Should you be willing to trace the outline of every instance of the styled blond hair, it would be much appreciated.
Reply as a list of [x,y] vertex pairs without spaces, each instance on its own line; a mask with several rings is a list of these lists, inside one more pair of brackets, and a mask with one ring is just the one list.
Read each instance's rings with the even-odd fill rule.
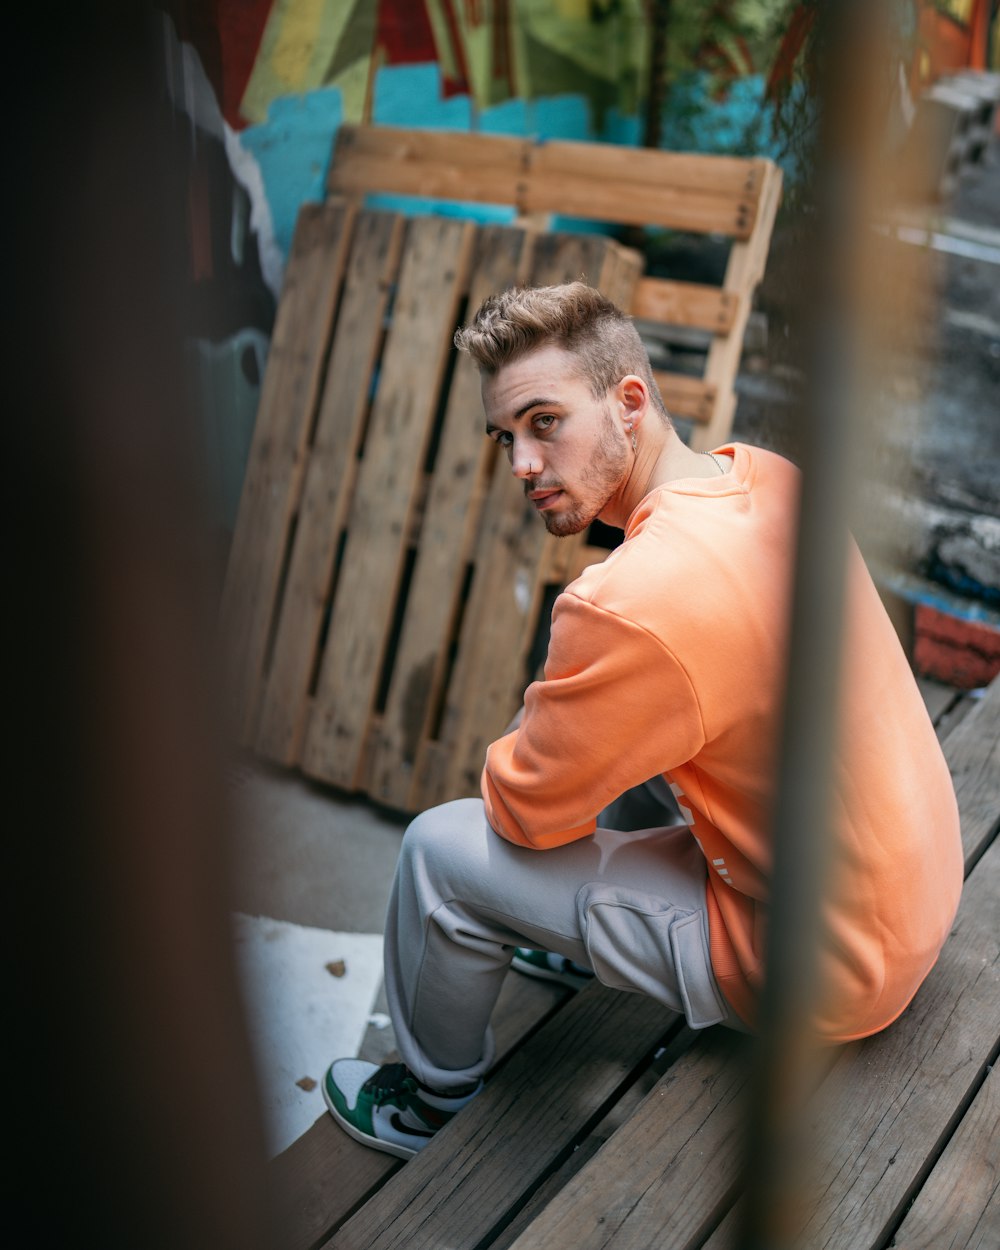
[[579,362],[580,372],[596,398],[602,398],[624,375],[635,374],[645,381],[655,406],[665,420],[670,420],[651,370],[648,354],[630,318],[596,289],[580,281],[556,286],[511,288],[487,297],[468,326],[455,332],[455,345],[473,358],[482,373],[492,377],[504,366],[541,347],[555,344],[575,356]]

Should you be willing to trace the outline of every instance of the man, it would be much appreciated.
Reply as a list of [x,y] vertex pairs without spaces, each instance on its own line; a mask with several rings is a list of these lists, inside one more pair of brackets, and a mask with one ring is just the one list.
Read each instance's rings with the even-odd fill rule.
[[[332,1114],[354,1138],[408,1158],[477,1093],[494,1055],[488,1019],[510,962],[548,976],[595,974],[606,985],[650,995],[697,1027],[752,1028],[763,963],[770,857],[768,831],[783,683],[799,474],[781,457],[734,443],[700,455],[685,446],[670,424],[638,334],[627,317],[590,287],[574,285],[509,291],[490,297],[455,340],[480,366],[487,432],[500,446],[551,534],[574,535],[598,518],[625,531],[622,545],[566,589],[555,604],[544,679],[530,685],[515,725],[487,751],[480,798],[457,801],[422,814],[405,835],[386,925],[386,986],[402,1064],[376,1067],[358,1060],[335,1061],[323,1088]],[[909,666],[856,549],[850,559],[840,742],[835,768],[833,865],[824,902],[818,1037],[833,1043],[885,1028],[903,1011],[938,956],[956,911],[963,874],[957,812],[950,777]],[[614,800],[651,778],[668,782],[686,823],[622,833],[597,818]]]

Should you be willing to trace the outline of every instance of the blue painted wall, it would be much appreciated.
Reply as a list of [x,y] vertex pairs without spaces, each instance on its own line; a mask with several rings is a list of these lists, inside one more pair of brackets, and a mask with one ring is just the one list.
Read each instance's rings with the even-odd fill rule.
[[[595,131],[588,101],[580,94],[534,100],[512,99],[475,115],[469,96],[443,98],[438,65],[383,67],[375,81],[372,116],[375,124],[443,130],[511,134],[584,141],[599,140],[634,146],[640,135],[640,119],[609,112],[599,133]],[[321,200],[336,132],[344,119],[340,89],[324,88],[299,96],[284,97],[272,103],[266,123],[244,129],[239,139],[259,162],[272,217],[276,242],[287,258],[298,210],[304,202]],[[761,112],[763,81],[759,75],[736,81],[723,101],[708,98],[706,77],[694,74],[675,85],[664,119],[663,145],[667,148],[707,152],[739,152],[752,134],[759,154],[774,154],[767,118]],[[470,216],[483,221],[508,221],[514,216],[511,208],[449,204],[381,196],[372,201],[414,211]],[[574,228],[597,228],[591,223],[572,222]]]

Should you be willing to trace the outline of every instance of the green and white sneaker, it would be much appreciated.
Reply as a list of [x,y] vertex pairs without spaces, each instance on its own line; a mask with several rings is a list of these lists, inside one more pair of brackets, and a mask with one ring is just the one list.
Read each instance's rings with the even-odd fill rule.
[[361,1143],[402,1158],[410,1158],[420,1151],[443,1125],[472,1100],[482,1088],[481,1081],[469,1092],[452,1095],[438,1093],[421,1084],[402,1063],[377,1065],[356,1059],[346,1058],[334,1061],[326,1073],[323,1084],[324,1097],[330,1112],[347,1133]]
[[511,966],[524,974],[541,979],[562,983],[578,990],[594,981],[595,975],[591,969],[555,953],[525,948],[516,948]]

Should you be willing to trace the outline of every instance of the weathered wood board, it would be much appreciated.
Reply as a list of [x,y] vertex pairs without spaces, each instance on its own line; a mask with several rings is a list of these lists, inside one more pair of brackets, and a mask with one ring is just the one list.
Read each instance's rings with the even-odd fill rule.
[[[436,730],[434,720],[448,674],[450,644],[457,635],[466,581],[489,481],[496,468],[496,445],[484,438],[479,373],[471,359],[463,353],[455,365],[408,598],[406,612],[383,717],[377,731],[367,789],[372,796],[402,810],[417,810],[422,801],[418,755]],[[512,284],[530,264],[531,234],[499,227],[480,230],[467,305],[474,310],[487,296]]]
[[752,233],[756,220],[761,181],[771,164],[768,160],[640,150],[607,145],[405,130],[379,126],[344,126],[339,130],[327,188],[332,195],[386,191],[398,194],[498,204],[513,204],[522,215],[552,212],[600,220],[689,231],[715,232],[746,240]]
[[344,527],[356,479],[357,457],[369,409],[372,375],[381,350],[386,312],[401,260],[404,229],[403,218],[387,213],[363,213],[357,223],[315,435],[308,460],[304,490],[286,584],[280,606],[276,634],[256,742],[259,753],[276,762],[289,765],[297,761],[305,730],[311,681],[316,666],[325,610],[330,601],[339,534]]
[[708,450],[728,439],[736,406],[734,384],[754,294],[762,277],[781,195],[782,173],[772,161],[629,148],[597,143],[556,142],[478,134],[435,133],[378,126],[345,126],[339,131],[328,178],[328,192],[361,201],[366,193],[384,193],[513,206],[521,222],[548,220],[556,213],[621,225],[655,227],[699,235],[726,236],[733,240],[725,275],[720,287],[653,276],[640,281],[626,307],[642,322],[707,330],[711,342],[699,377],[664,369],[657,379],[670,413],[695,423],[689,439],[696,450]]
[[397,602],[410,531],[461,300],[466,287],[475,231],[470,223],[444,218],[418,218],[407,222],[407,240],[356,485],[347,524],[347,536],[327,640],[303,750],[302,765],[307,773],[352,791],[361,784],[364,751]]
[[[753,1040],[715,1028],[699,1035],[669,1025],[649,1001],[595,987],[563,1001],[564,990],[510,974],[495,1016],[501,1059],[484,1093],[417,1159],[406,1165],[355,1144],[325,1117],[277,1162],[287,1203],[289,1246],[327,1244],[357,1247],[469,1245],[498,1250],[671,1246],[673,1250],[729,1250],[739,1244],[744,1085]],[[807,1192],[804,1227],[796,1245],[882,1250],[882,1246],[993,1250],[1000,1218],[996,1062],[1000,1041],[998,915],[1000,786],[997,775],[1000,690],[998,682],[944,741],[963,819],[968,880],[958,918],[941,959],[903,1018],[880,1035],[830,1052],[813,1109],[814,1183]],[[646,1062],[662,1028],[665,1050]],[[362,1201],[390,1175],[392,1179],[368,1205]]]
[[[325,1112],[306,1133],[274,1160],[271,1166],[276,1212],[282,1232],[282,1250],[307,1250],[331,1234],[404,1163],[400,1159],[367,1148],[346,1135]],[[492,1019],[498,1066],[502,1065],[516,1048],[566,1002],[571,992],[557,984],[532,980],[512,972],[506,979]]]
[[518,1051],[482,1094],[382,1188],[378,1203],[364,1207],[328,1242],[332,1250],[386,1250],[390,1247],[436,1250],[443,1246],[477,1246],[502,1227],[519,1201],[557,1164],[576,1134],[582,1134],[646,1061],[678,1019],[650,999],[593,988],[584,990]]
[[299,217],[271,343],[228,566],[221,611],[237,731],[242,741],[252,745],[258,701],[268,646],[320,390],[328,342],[334,320],[353,227],[353,211],[341,205],[304,206]]
[[583,540],[550,538],[484,431],[478,371],[453,345],[454,330],[488,294],[520,281],[553,282],[585,278],[627,303],[639,273],[639,256],[600,235],[556,235],[438,217],[407,219],[395,214],[328,206],[305,210],[290,268],[227,581],[223,624],[234,661],[242,741],[270,760],[408,812],[476,789],[485,744],[501,733],[528,682],[527,655],[540,629],[545,593],[572,567],[571,550]]

